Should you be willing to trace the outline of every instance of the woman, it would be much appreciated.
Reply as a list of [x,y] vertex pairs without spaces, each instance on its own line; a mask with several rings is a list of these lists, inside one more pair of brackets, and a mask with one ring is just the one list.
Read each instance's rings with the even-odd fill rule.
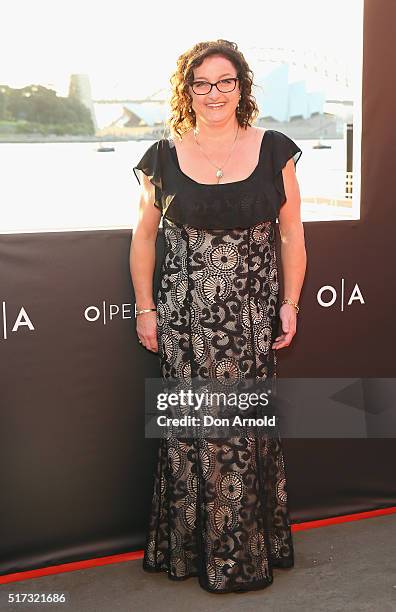
[[[261,381],[276,376],[276,350],[289,346],[295,333],[299,297],[305,273],[306,259],[303,228],[300,216],[300,196],[294,168],[302,150],[283,133],[251,126],[259,111],[251,94],[252,74],[236,44],[222,40],[199,43],[180,56],[172,80],[170,129],[172,137],[159,140],[149,147],[133,171],[141,184],[140,215],[131,244],[131,273],[136,299],[136,329],[141,345],[160,356],[161,378],[187,380],[193,377],[235,383],[250,379]],[[197,575],[202,588],[214,593],[260,589],[273,583],[273,567],[293,567],[293,546],[288,513],[284,462],[280,438],[248,437],[220,439],[179,439],[172,437],[161,440],[143,566],[146,571],[165,571],[175,580]],[[155,261],[155,243],[161,215],[166,247],[156,302],[153,298],[152,280]],[[275,238],[276,218],[279,222],[285,294],[279,309]],[[278,335],[279,319],[283,328]]]

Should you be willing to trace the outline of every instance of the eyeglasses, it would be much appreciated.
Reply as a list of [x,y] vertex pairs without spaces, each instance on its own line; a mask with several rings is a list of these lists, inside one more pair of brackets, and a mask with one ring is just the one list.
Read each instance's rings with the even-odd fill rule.
[[211,92],[214,85],[220,93],[228,93],[234,90],[239,79],[238,77],[234,78],[222,79],[215,83],[211,83],[204,81],[196,81],[191,84],[192,89],[195,94],[200,95],[205,95]]

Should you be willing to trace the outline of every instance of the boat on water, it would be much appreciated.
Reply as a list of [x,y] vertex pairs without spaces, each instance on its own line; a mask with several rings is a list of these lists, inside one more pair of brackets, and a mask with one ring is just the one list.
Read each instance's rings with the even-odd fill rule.
[[330,149],[332,148],[330,144],[325,144],[323,141],[323,132],[325,131],[325,127],[323,124],[323,114],[321,114],[320,117],[319,130],[318,128],[319,138],[316,144],[311,148],[316,149]]
[[115,147],[103,144],[104,143],[102,143],[98,145],[96,151],[99,152],[110,152],[115,151]]
[[314,149],[330,149],[332,148],[331,145],[327,144],[325,144],[319,139],[316,144],[311,147]]

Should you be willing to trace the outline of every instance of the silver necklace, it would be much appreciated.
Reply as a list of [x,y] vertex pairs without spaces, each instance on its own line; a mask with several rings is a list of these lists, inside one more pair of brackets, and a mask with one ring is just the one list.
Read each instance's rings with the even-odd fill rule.
[[196,133],[195,129],[193,130],[194,138],[196,143],[199,147],[204,156],[206,157],[210,164],[214,166],[217,169],[216,174],[217,179],[218,177],[217,184],[224,175],[223,169],[228,161],[230,157],[235,146],[239,130],[239,123],[238,126],[232,147],[228,156],[226,160],[223,164],[222,167],[219,167],[211,161],[203,150],[201,146],[198,142],[196,138]]

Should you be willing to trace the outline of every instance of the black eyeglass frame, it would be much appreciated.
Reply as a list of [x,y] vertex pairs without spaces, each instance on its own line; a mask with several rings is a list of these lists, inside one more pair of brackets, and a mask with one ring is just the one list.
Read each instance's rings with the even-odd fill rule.
[[[191,83],[190,84],[194,93],[197,95],[207,95],[211,93],[213,86],[217,86],[216,87],[220,93],[230,93],[235,90],[237,81],[240,81],[239,77],[230,77],[225,79],[221,79],[215,83],[211,83],[207,81],[195,81]],[[229,80],[234,80],[234,88],[226,92],[222,92],[218,87],[218,83],[222,82],[223,81],[231,81]],[[194,89],[194,85],[199,83],[203,83],[208,84],[210,85],[210,89],[208,92],[202,93],[197,93]]]

